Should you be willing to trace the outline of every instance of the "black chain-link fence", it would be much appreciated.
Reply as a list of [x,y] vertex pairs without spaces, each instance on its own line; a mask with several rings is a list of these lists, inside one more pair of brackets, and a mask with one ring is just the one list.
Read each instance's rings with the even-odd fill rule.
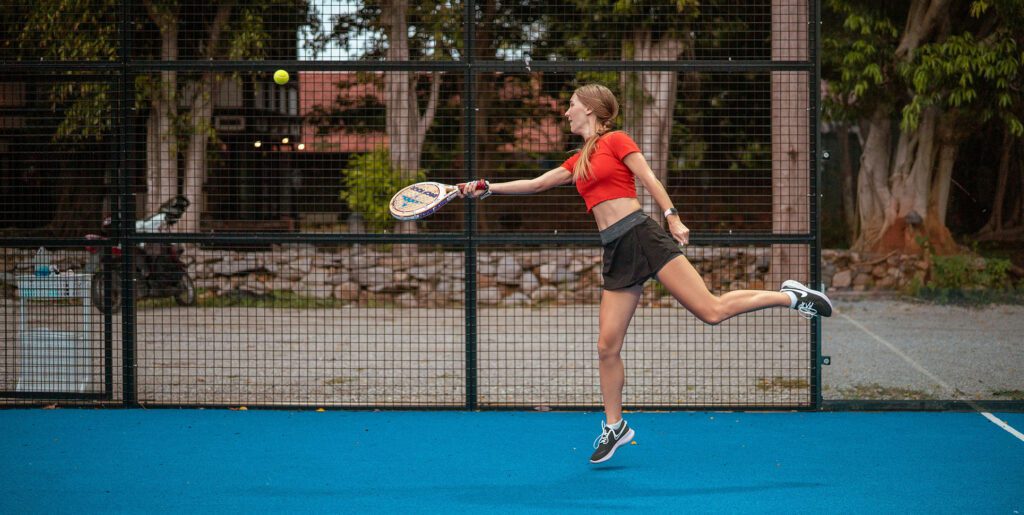
[[[496,182],[531,178],[562,164],[583,141],[569,133],[563,114],[576,86],[601,82],[617,94],[621,109],[615,125],[633,136],[693,233],[687,255],[711,290],[777,289],[785,278],[819,283],[817,176],[818,72],[815,2],[806,0],[615,2],[457,2],[260,0],[253,2],[135,2],[9,1],[0,19],[0,175],[4,326],[0,397],[5,404],[215,405],[496,408],[600,406],[596,348],[602,254],[595,224],[571,185],[530,196],[494,196],[482,201],[456,201],[424,221],[397,223],[386,213],[389,197],[401,186],[423,179],[452,184],[480,177]],[[627,407],[817,408],[820,400],[819,326],[787,310],[761,311],[710,327],[683,310],[658,282],[648,282],[625,344]],[[641,205],[661,223],[661,212],[640,187]]]

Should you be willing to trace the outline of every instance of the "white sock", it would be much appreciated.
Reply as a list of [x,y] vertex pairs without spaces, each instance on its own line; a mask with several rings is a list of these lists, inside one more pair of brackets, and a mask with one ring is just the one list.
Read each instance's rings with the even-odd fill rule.
[[616,431],[620,429],[624,421],[625,420],[620,418],[620,419],[617,423],[613,424],[607,424],[606,422],[606,427],[608,427]]
[[786,293],[790,298],[791,299],[790,306],[791,309],[796,307],[797,303],[797,296],[791,291],[786,291],[782,293]]

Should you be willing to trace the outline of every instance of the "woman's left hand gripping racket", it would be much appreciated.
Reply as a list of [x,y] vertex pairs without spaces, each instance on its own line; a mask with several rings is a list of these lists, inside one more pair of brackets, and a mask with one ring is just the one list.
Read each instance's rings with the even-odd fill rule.
[[[391,200],[389,208],[393,217],[400,220],[416,220],[421,219],[434,213],[458,195],[466,184],[459,184],[454,186],[442,184],[437,182],[419,182],[406,187],[397,192]],[[477,189],[487,188],[488,184],[481,178],[477,183]]]

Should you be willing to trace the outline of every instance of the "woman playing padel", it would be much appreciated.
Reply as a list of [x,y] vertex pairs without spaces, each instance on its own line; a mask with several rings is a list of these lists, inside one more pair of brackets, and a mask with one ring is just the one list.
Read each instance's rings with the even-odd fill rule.
[[[474,180],[465,188],[465,196],[479,198],[492,194],[528,194],[541,192],[557,186],[574,183],[596,221],[603,246],[603,290],[600,304],[598,349],[600,382],[606,418],[595,444],[591,464],[609,460],[617,448],[631,441],[636,432],[622,419],[622,392],[624,384],[624,369],[620,354],[626,332],[641,297],[643,283],[655,276],[682,306],[706,323],[714,325],[737,315],[771,307],[785,307],[799,310],[806,317],[831,316],[832,304],[826,296],[795,281],[784,282],[780,291],[737,290],[716,297],[707,288],[703,279],[680,250],[679,244],[688,244],[689,230],[681,221],[664,187],[655,176],[635,142],[624,132],[610,130],[618,111],[618,104],[612,92],[604,86],[593,84],[579,87],[571,97],[565,116],[572,133],[582,136],[584,147],[560,166],[533,179],[487,184],[481,189]],[[663,212],[668,225],[669,235],[642,210],[637,197],[634,178],[638,179]]]

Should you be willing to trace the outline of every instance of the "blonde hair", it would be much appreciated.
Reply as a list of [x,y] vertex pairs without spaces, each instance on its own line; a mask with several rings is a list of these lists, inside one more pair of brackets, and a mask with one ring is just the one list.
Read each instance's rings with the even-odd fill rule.
[[618,113],[619,105],[613,93],[605,86],[598,84],[589,84],[577,88],[574,93],[580,103],[585,107],[593,112],[597,119],[598,125],[595,135],[587,140],[580,151],[578,159],[572,172],[574,182],[581,180],[588,180],[591,176],[591,170],[589,160],[601,136],[610,131],[614,119]]

